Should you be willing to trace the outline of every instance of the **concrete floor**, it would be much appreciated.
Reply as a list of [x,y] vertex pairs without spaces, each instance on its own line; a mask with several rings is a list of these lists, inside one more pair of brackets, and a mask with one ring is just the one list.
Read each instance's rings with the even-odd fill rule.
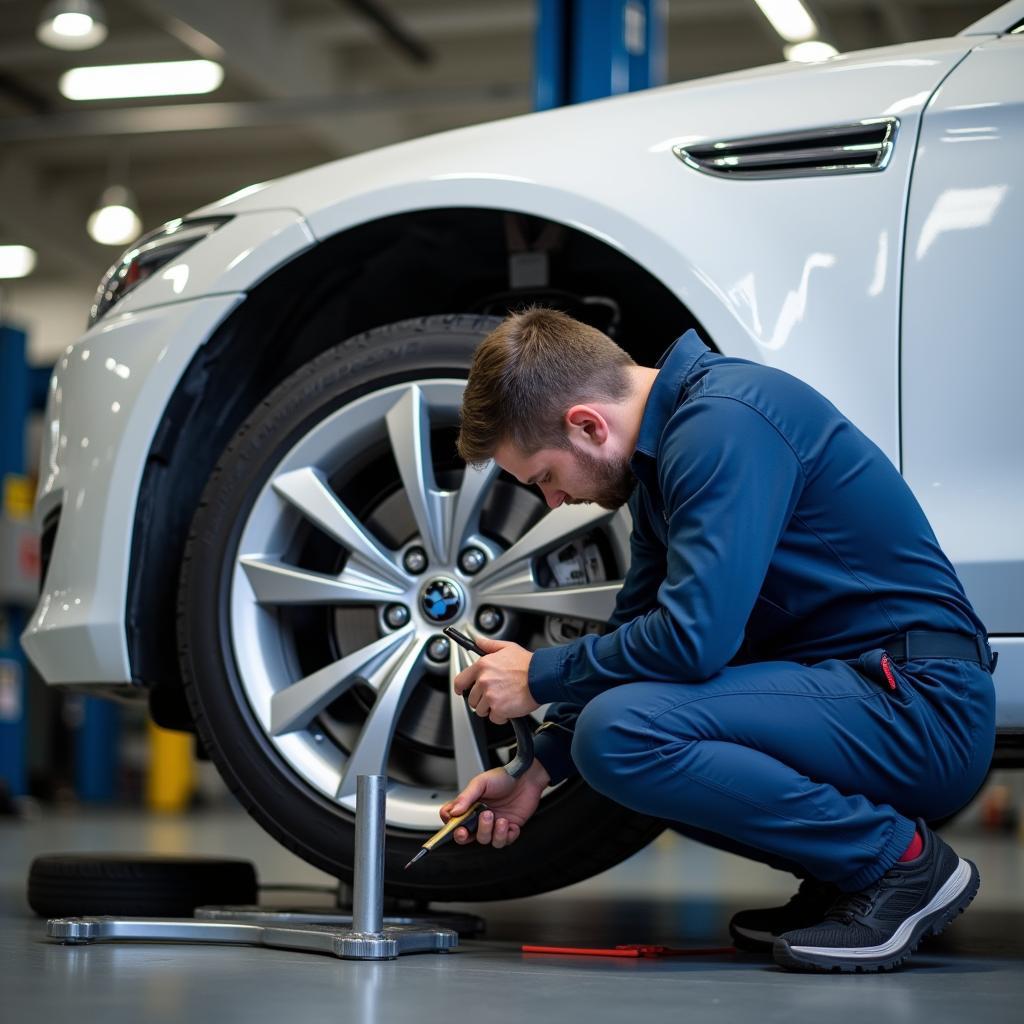
[[[640,941],[676,945],[728,945],[726,922],[734,910],[784,901],[794,889],[793,879],[668,833],[632,859],[603,875],[555,893],[517,901],[442,905],[486,917],[487,933],[447,954],[424,954],[375,963],[256,948],[131,944],[70,947],[49,942],[24,901],[25,876],[31,859],[39,853],[102,850],[226,854],[255,860],[261,883],[323,883],[329,879],[279,847],[239,810],[227,807],[179,818],[159,818],[135,812],[42,813],[25,821],[0,821],[0,1019],[11,1021],[74,1019],[109,1024],[170,1021],[292,1024],[301,1020],[430,1024],[462,1019],[478,1024],[511,1020],[614,1022],[663,1020],[857,1022],[1021,1021],[1024,987],[1024,840],[951,826],[944,834],[960,854],[976,861],[982,874],[982,891],[966,914],[896,973],[864,976],[797,975],[780,970],[769,958],[749,954],[663,960],[523,956],[520,943],[607,945]],[[276,891],[272,898],[297,900]]]

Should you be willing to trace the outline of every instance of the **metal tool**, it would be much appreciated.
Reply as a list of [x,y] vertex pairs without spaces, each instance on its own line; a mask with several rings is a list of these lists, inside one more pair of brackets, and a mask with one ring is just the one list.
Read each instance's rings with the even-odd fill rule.
[[[534,749],[532,728],[533,720],[526,716],[509,719],[514,731],[517,746],[516,755],[504,768],[512,778],[518,778],[528,770],[534,759]],[[485,652],[472,639],[449,625],[441,631],[465,649],[479,656],[485,656]]]
[[[531,730],[532,720],[526,716],[510,719],[516,738],[516,756],[503,768],[513,778],[518,778],[527,771],[534,759],[533,735]],[[483,801],[477,801],[461,815],[451,819],[439,830],[425,842],[417,854],[405,866],[405,870],[428,853],[451,838],[456,828],[463,826],[472,831],[478,820],[479,814],[488,807]],[[442,630],[447,637],[472,653],[482,656],[486,654],[472,639],[449,625]]]
[[382,775],[358,775],[357,790],[352,929],[342,929],[330,924],[260,923],[252,921],[105,917],[53,918],[47,922],[47,935],[72,945],[105,940],[152,940],[209,943],[245,944],[322,953],[348,959],[392,959],[409,952],[448,951],[459,944],[457,931],[424,923],[383,927],[383,880],[385,823],[386,777]]
[[461,815],[450,819],[446,824],[425,842],[415,856],[404,866],[406,870],[415,862],[452,837],[455,829],[461,825],[472,831],[476,826],[480,812],[486,809],[486,804],[482,801],[475,801],[468,810]]

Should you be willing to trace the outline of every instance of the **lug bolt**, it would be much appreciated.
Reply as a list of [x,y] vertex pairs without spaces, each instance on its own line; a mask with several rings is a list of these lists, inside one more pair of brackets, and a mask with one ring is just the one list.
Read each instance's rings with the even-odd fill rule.
[[503,613],[496,608],[489,606],[482,607],[477,616],[477,625],[486,632],[493,632],[497,630],[502,626],[504,619]]
[[404,566],[407,571],[414,574],[420,574],[427,568],[427,558],[425,550],[421,547],[416,546],[407,550],[404,556],[403,561]]
[[431,661],[440,663],[446,661],[449,657],[450,647],[448,639],[442,636],[435,636],[429,643],[427,647],[427,656]]
[[477,547],[468,547],[462,551],[459,557],[459,565],[462,571],[469,575],[473,575],[480,571],[486,561],[486,555],[484,551]]
[[391,604],[386,609],[384,615],[385,621],[389,627],[396,629],[405,625],[409,620],[409,611],[407,607],[401,604]]

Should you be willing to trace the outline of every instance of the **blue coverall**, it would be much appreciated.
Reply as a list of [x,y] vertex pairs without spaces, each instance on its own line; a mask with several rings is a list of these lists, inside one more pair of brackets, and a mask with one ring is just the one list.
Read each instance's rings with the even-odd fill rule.
[[887,456],[818,392],[784,371],[712,353],[691,329],[666,351],[645,407],[631,467],[638,482],[628,504],[633,518],[631,562],[607,633],[534,652],[527,685],[538,704],[552,703],[536,736],[536,755],[556,783],[578,771],[590,786],[624,806],[678,823],[680,830],[712,845],[855,892],[872,883],[900,857],[914,835],[914,817],[936,820],[965,806],[984,781],[995,742],[992,674],[978,663],[954,657],[882,663],[883,641],[909,630],[986,633],[915,497]]

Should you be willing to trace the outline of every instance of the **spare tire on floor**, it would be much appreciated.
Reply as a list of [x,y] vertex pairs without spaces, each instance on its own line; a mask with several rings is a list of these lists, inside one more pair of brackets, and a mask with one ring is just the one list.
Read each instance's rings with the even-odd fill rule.
[[28,878],[27,902],[38,915],[49,917],[95,915],[191,917],[196,907],[210,904],[223,905],[256,904],[258,887],[255,867],[251,862],[239,859],[191,856],[162,856],[91,853],[39,856],[32,862]]

